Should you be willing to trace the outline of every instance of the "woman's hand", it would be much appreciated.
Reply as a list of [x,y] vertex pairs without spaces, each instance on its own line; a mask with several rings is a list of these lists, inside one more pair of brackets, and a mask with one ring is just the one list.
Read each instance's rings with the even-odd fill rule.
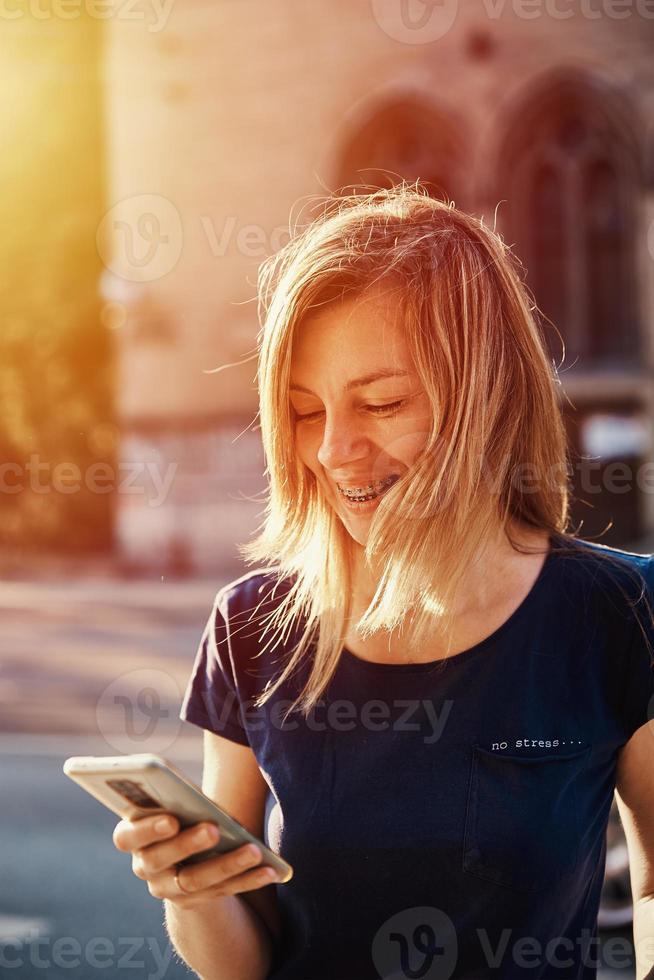
[[[121,820],[113,831],[113,843],[118,850],[132,853],[132,870],[137,877],[147,882],[150,894],[155,898],[168,900],[186,909],[196,908],[220,896],[232,895],[259,888],[278,879],[273,869],[260,867],[261,851],[255,845],[249,844],[199,863],[177,869],[176,865],[189,855],[208,849],[219,839],[220,832],[215,824],[204,822],[180,831],[179,822],[173,815],[158,815],[133,821]],[[156,829],[161,820],[168,826],[167,830]],[[200,836],[207,833],[213,836]]]

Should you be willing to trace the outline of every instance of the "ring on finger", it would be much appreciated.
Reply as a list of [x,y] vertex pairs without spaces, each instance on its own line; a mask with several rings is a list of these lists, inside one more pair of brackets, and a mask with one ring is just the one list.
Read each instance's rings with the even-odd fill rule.
[[175,883],[178,889],[181,894],[189,895],[193,893],[184,888],[179,879],[179,875],[182,869],[180,868],[175,871],[174,876]]

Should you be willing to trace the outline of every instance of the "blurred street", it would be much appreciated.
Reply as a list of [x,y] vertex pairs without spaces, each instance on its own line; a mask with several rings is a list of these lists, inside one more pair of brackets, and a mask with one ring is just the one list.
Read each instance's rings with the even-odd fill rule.
[[[145,980],[180,980],[190,974],[176,958],[163,927],[163,904],[150,896],[146,885],[132,874],[130,856],[117,851],[112,842],[112,831],[119,819],[63,775],[62,766],[68,751],[62,741],[52,754],[23,753],[20,736],[17,741],[19,755],[6,754],[4,744],[0,758],[3,804],[0,814],[2,896],[0,900],[0,976],[25,980],[65,980],[90,980],[92,976],[119,977],[129,968]],[[197,760],[182,761],[179,754],[170,753],[193,779],[199,778]],[[103,750],[96,742],[89,740],[88,751]]]
[[104,977],[123,975],[122,968],[138,968],[138,975],[151,980],[189,977],[189,971],[174,957],[163,926],[162,906],[132,874],[130,859],[115,849],[110,836],[118,819],[63,775],[62,762],[70,755],[108,755],[145,751],[160,751],[197,782],[201,782],[202,732],[178,720],[180,697],[219,582],[201,581],[172,583],[91,579],[56,584],[5,582],[0,593],[2,679],[0,683],[0,772],[2,781],[0,939],[5,944],[0,976],[88,979],[97,969]]
[[0,594],[2,678],[0,682],[0,774],[3,804],[0,813],[0,977],[87,980],[97,972],[105,977],[121,976],[130,967],[146,980],[188,978],[189,972],[175,957],[164,930],[162,905],[132,873],[130,858],[114,849],[111,836],[118,819],[62,774],[63,760],[72,755],[111,755],[155,750],[171,760],[196,782],[201,782],[202,732],[178,720],[180,697],[219,582],[165,583],[80,580],[61,584],[4,582]]
[[221,585],[243,572],[236,571],[220,580],[166,581],[74,580],[59,583],[5,581],[0,590],[0,616],[3,624],[0,648],[2,675],[0,682],[0,732],[79,734],[124,734],[129,721],[125,703],[113,699],[152,688],[152,704],[143,703],[140,723],[134,715],[134,744],[149,726],[147,750],[154,750],[152,736],[162,733],[163,740],[182,726],[176,717],[180,701],[214,597]]

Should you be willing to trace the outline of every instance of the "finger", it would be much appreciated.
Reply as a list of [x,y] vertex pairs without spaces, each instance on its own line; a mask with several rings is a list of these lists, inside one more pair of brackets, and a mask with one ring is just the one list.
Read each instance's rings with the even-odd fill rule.
[[213,894],[224,895],[232,895],[253,890],[258,889],[271,884],[280,879],[274,870],[269,867],[259,867],[232,877],[223,882],[222,885],[217,886]]
[[190,855],[206,850],[217,842],[220,836],[219,828],[215,824],[203,822],[178,833],[172,840],[152,844],[145,848],[138,848],[133,851],[133,871],[138,877],[149,878],[177,864]]
[[[219,881],[203,889],[190,890],[186,881],[182,879],[182,870],[186,879],[187,869],[182,869],[177,873],[177,882],[172,872],[165,882],[161,880],[165,876],[158,876],[149,883],[150,892],[157,897],[167,898],[183,905],[192,906],[202,899],[236,894],[260,888],[273,882],[276,878],[271,878],[269,872],[273,870],[262,866],[250,869]],[[177,883],[186,890],[181,892]],[[154,894],[159,891],[159,895]]]
[[242,875],[244,871],[248,871],[261,863],[262,857],[261,850],[254,845],[249,844],[232,851],[193,865],[178,869],[178,878],[182,888],[188,892],[194,892],[219,885],[231,878]]
[[179,830],[179,820],[171,814],[158,814],[133,821],[122,819],[115,827],[113,833],[113,844],[119,850],[128,852],[174,836]]

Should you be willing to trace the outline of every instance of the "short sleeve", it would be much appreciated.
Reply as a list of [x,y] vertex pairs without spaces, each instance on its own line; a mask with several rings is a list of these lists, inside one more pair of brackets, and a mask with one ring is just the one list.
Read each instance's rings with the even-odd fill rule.
[[652,615],[647,607],[646,598],[653,613],[654,611],[654,555],[649,555],[641,569],[646,586],[643,597],[639,600],[634,608],[635,618],[626,660],[627,670],[622,698],[623,717],[626,732],[629,739],[641,727],[654,718],[654,627],[652,623]]
[[217,594],[198,647],[191,675],[184,696],[179,717],[184,720],[243,745],[249,746],[249,742],[244,723],[231,654],[229,638],[226,588]]

